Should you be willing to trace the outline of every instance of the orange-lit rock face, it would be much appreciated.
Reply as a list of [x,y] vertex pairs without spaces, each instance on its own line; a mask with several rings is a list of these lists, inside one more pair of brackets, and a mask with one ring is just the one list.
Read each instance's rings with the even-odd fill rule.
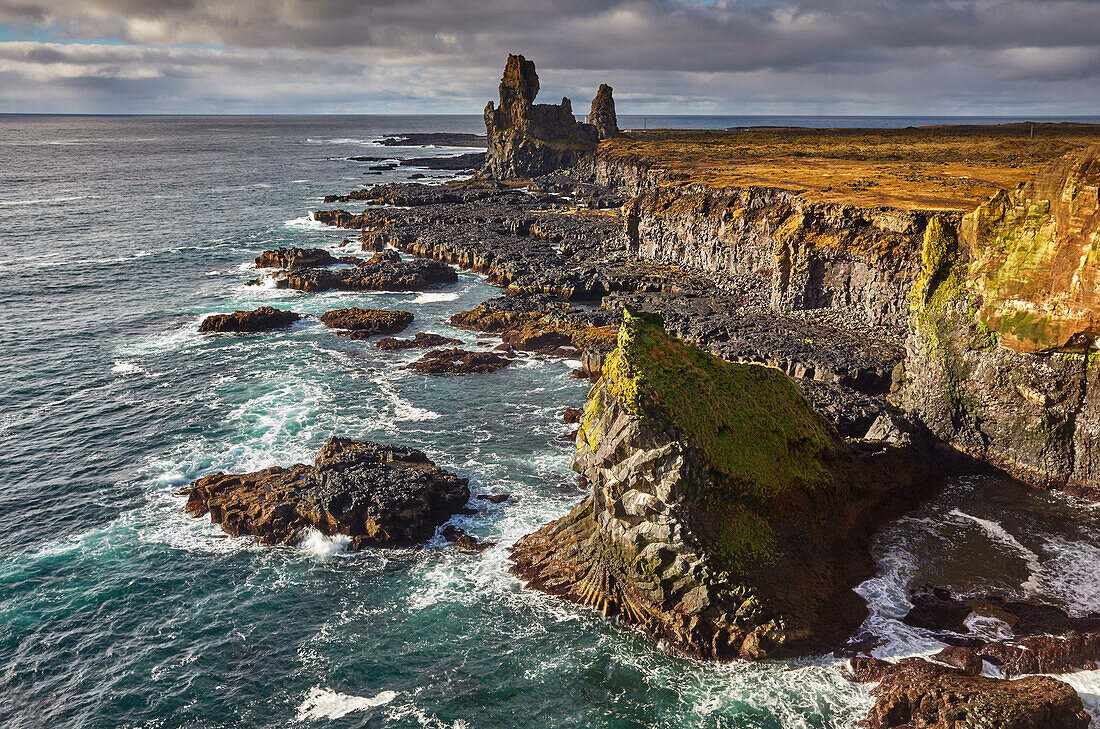
[[1100,143],[1066,155],[1040,168],[1033,179],[1011,192],[999,193],[964,218],[960,233],[970,250],[969,286],[983,296],[983,305],[977,317],[1000,336],[1004,345],[1021,352],[1065,351],[1078,352],[1100,345],[1100,205],[1097,198],[1100,185]]

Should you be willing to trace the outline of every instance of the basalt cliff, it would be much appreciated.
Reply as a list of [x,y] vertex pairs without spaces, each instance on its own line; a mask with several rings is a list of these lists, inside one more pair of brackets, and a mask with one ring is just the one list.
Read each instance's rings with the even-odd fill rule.
[[912,289],[913,312],[903,380],[897,399],[909,414],[947,443],[1038,487],[1060,489],[1094,500],[1100,499],[1100,370],[1097,347],[1100,330],[1100,295],[1096,289],[1100,259],[1100,208],[1096,202],[1100,178],[1100,144],[1065,155],[1040,169],[1032,180],[1011,191],[1001,191],[966,215],[957,228],[937,222],[925,236],[921,272]]

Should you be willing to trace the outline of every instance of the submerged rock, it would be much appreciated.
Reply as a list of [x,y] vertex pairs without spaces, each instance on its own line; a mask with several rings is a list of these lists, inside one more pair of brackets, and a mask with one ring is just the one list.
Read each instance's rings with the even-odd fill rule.
[[446,337],[438,334],[422,332],[418,332],[412,339],[399,339],[391,337],[382,338],[375,344],[378,349],[386,351],[399,351],[416,348],[421,348],[425,349],[444,346],[461,344],[460,340]]
[[984,676],[966,675],[959,670],[915,658],[902,660],[881,670],[881,682],[872,692],[877,701],[868,716],[860,725],[865,729],[1061,729],[1087,729],[1090,720],[1077,693],[1068,684],[1048,676],[1032,676],[1017,680],[1007,680]]
[[[971,645],[973,655],[1000,667],[1002,674],[1007,677],[1036,673],[1063,673],[1095,669],[1100,658],[1100,613],[1074,617],[1054,606],[991,597],[956,598],[944,587],[919,586],[911,595],[914,606],[903,620],[907,624],[939,632],[942,640],[967,640]],[[965,623],[972,614],[994,617],[1001,622],[1009,637],[998,640],[972,634]]]
[[411,312],[365,309],[352,307],[325,312],[320,318],[326,326],[342,330],[341,334],[356,339],[360,339],[381,334],[392,334],[403,330],[411,324],[415,317]]
[[450,348],[430,352],[420,359],[408,365],[407,368],[421,374],[434,375],[444,375],[491,372],[504,368],[511,362],[507,359],[494,353],[484,352],[473,352],[456,348]]
[[627,312],[614,349],[585,409],[573,466],[593,486],[590,495],[568,515],[523,538],[513,547],[513,571],[533,587],[616,616],[693,656],[710,659],[757,658],[822,649],[839,644],[867,615],[865,604],[850,588],[874,571],[866,542],[886,511],[919,498],[934,480],[929,468],[912,447],[865,443],[849,446],[809,404],[792,380],[775,368],[726,362],[664,333],[658,316]]
[[423,453],[414,449],[333,437],[319,452],[313,465],[297,464],[288,468],[275,467],[240,475],[218,473],[198,479],[189,487],[186,509],[194,517],[207,514],[231,536],[253,535],[266,544],[292,545],[301,541],[311,529],[328,536],[343,535],[352,537],[350,548],[414,546],[432,537],[436,528],[462,509],[469,497],[468,481],[435,466]]
[[229,314],[210,315],[203,320],[199,327],[199,332],[208,333],[222,332],[227,333],[248,333],[259,332],[286,327],[300,319],[301,315],[291,311],[281,310],[266,305],[250,311],[239,310]]

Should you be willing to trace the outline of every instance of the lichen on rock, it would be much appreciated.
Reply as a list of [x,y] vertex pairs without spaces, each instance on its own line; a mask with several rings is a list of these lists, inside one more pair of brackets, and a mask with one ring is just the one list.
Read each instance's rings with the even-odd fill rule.
[[1006,347],[1025,352],[1056,351],[1080,351],[1100,346],[1100,208],[1100,143],[1060,158],[1038,170],[1034,178],[1011,192],[1001,191],[964,218],[960,233],[972,252],[968,283],[984,300],[977,317],[1002,335]]
[[521,539],[513,549],[514,571],[531,586],[614,615],[693,656],[710,659],[755,658],[825,648],[840,642],[866,615],[865,606],[850,588],[873,568],[865,544],[880,508],[900,492],[916,499],[930,476],[907,446],[850,448],[809,404],[795,383],[779,370],[759,365],[730,363],[665,334],[659,316],[627,311],[619,335],[618,346],[609,356],[583,416],[572,466],[592,484],[592,493],[568,515]]
[[1100,216],[1095,190],[1100,179],[1100,144],[1061,157],[1038,171],[1034,179],[1010,193],[1000,192],[963,219],[958,231],[940,218],[932,218],[925,232],[921,273],[912,291],[913,308],[904,371],[896,402],[937,437],[963,453],[987,462],[1036,487],[1062,489],[1086,498],[1100,499],[1100,397],[1100,371],[1096,366],[1096,338],[1100,333],[1100,300],[1096,262]]

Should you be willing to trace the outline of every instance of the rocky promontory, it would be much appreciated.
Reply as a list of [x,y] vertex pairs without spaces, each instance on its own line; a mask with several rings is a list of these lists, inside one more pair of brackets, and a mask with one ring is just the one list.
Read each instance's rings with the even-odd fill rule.
[[866,616],[866,608],[851,588],[873,571],[866,541],[885,514],[926,494],[935,479],[923,456],[910,446],[845,442],[813,408],[788,376],[773,367],[726,362],[666,334],[657,315],[628,312],[586,407],[572,465],[593,486],[590,495],[568,515],[519,540],[513,549],[513,571],[533,587],[616,616],[692,656],[719,660],[752,659],[823,649],[840,643]]
[[311,529],[327,536],[342,535],[351,536],[350,548],[415,546],[431,538],[437,528],[462,509],[470,497],[468,481],[438,467],[421,452],[414,449],[333,437],[319,452],[313,465],[297,464],[287,468],[276,466],[256,472],[236,475],[218,473],[198,479],[187,490],[187,512],[196,518],[206,514],[230,536],[251,535],[270,545],[293,545],[301,541]]

